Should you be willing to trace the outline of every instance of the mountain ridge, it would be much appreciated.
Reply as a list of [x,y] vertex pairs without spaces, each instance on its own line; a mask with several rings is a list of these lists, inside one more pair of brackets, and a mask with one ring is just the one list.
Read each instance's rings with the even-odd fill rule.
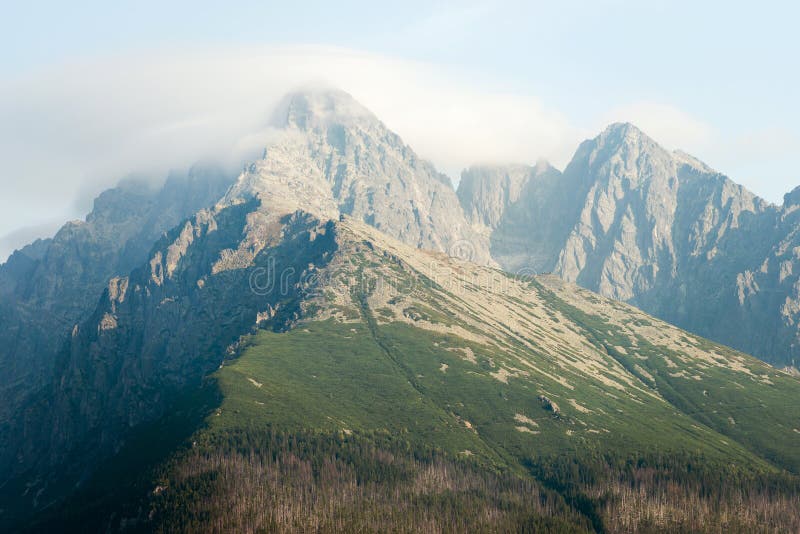
[[[602,294],[631,303],[670,322],[758,356],[777,365],[792,365],[795,359],[797,332],[792,303],[788,307],[760,296],[755,307],[744,306],[745,295],[758,293],[750,281],[762,268],[771,249],[780,250],[780,243],[791,230],[778,222],[791,210],[791,193],[783,207],[770,204],[693,157],[679,151],[668,152],[632,124],[620,123],[611,125],[593,139],[583,142],[561,176],[539,184],[529,178],[522,187],[536,192],[494,210],[508,214],[488,230],[491,251],[502,267],[510,271],[552,272]],[[467,193],[470,171],[465,172],[465,187],[460,187],[459,198],[467,211],[473,208]],[[766,331],[781,331],[780,342],[767,342],[760,333]],[[796,302],[790,288],[772,290]],[[504,172],[498,166],[486,176]],[[497,182],[494,186],[500,192],[506,185]],[[491,179],[483,187],[491,189]]]
[[[373,450],[378,436],[398,436],[369,468],[391,473],[392,457],[433,446],[457,472],[472,460],[485,481],[489,471],[514,477],[555,499],[560,519],[600,531],[616,515],[601,488],[564,476],[563,451],[574,453],[573,468],[601,465],[592,477],[652,463],[666,479],[697,464],[768,487],[790,487],[798,472],[797,379],[753,358],[659,320],[621,300],[739,345],[791,348],[800,309],[784,299],[799,276],[796,210],[773,207],[687,155],[666,151],[631,124],[616,124],[582,144],[563,173],[549,165],[469,168],[456,192],[448,180],[345,92],[291,94],[275,117],[286,128],[235,178],[210,171],[149,195],[123,188],[101,195],[86,222],[66,225],[54,240],[35,243],[0,268],[0,315],[6,338],[0,357],[13,370],[0,380],[0,489],[22,518],[36,515],[93,486],[99,461],[124,463],[145,479],[132,508],[138,522],[182,517],[183,492],[209,491],[223,502],[230,495],[204,486],[204,476],[221,476],[210,457],[254,475],[261,472],[219,443],[257,455],[282,440],[360,440],[358,450]],[[163,421],[191,427],[144,467],[136,457],[136,447]],[[730,509],[740,530],[761,524]],[[426,482],[434,500],[454,488]],[[772,504],[790,508],[797,496],[789,491]],[[681,486],[688,492],[674,509],[688,508],[695,486]],[[52,332],[45,351],[33,344],[44,332]],[[35,316],[38,305],[54,307],[54,316]],[[204,525],[211,512],[198,508],[195,520]],[[152,468],[167,482],[153,486]],[[183,445],[194,463],[181,464]],[[202,464],[200,478],[184,476]]]
[[[221,379],[222,402],[207,418],[208,431],[227,436],[247,427],[364,435],[386,429],[417,443],[431,442],[453,457],[465,457],[523,474],[526,455],[550,459],[565,450],[613,450],[620,455],[693,453],[700,450],[708,462],[731,463],[763,473],[798,472],[800,457],[789,443],[800,440],[791,395],[800,391],[799,381],[757,360],[682,331],[625,304],[603,298],[553,276],[519,277],[405,244],[360,221],[346,216],[326,221],[300,211],[283,215],[278,226],[268,221],[270,239],[247,266],[231,265],[215,270],[218,259],[252,234],[242,231],[260,208],[256,200],[199,214],[188,225],[176,228],[128,278],[112,280],[94,314],[75,331],[58,387],[22,433],[33,441],[22,449],[55,464],[90,453],[108,456],[126,445],[132,430],[171,412],[170,392],[196,389],[210,372]],[[32,447],[44,437],[32,431],[43,416],[48,422],[50,450]],[[47,483],[30,481],[43,500],[51,498]]]

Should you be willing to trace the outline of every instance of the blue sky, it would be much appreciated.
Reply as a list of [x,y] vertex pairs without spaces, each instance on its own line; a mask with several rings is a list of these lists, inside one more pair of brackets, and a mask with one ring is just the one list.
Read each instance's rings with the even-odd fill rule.
[[[241,139],[266,111],[256,105],[261,91],[265,107],[281,91],[308,78],[342,86],[369,106],[416,149],[454,177],[472,155],[484,161],[549,159],[562,167],[581,138],[590,137],[610,121],[631,120],[669,148],[683,148],[774,203],[800,181],[795,160],[800,150],[798,4],[791,2],[635,2],[620,0],[545,2],[229,2],[143,2],[6,2],[0,20],[0,144],[6,174],[0,177],[0,237],[30,226],[41,232],[60,218],[80,216],[91,196],[129,172],[163,173],[169,167],[186,165],[225,135]],[[157,153],[167,138],[173,151]]]

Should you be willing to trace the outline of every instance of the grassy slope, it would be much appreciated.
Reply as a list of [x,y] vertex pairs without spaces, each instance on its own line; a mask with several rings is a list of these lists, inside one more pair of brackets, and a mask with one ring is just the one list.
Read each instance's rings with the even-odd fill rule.
[[[376,530],[388,513],[411,530],[427,523],[434,530],[520,530],[522,524],[565,530],[622,530],[649,528],[697,530],[713,523],[708,530],[749,531],[779,516],[778,531],[797,525],[795,479],[778,476],[778,466],[791,466],[795,452],[792,435],[784,436],[796,413],[777,409],[800,388],[794,379],[753,380],[743,386],[742,375],[725,369],[705,370],[706,381],[672,377],[660,358],[641,358],[650,351],[664,351],[638,338],[636,351],[613,326],[550,295],[550,304],[581,327],[592,343],[598,344],[665,398],[640,396],[638,402],[589,377],[570,376],[571,389],[556,380],[542,355],[515,346],[503,350],[398,322],[378,322],[364,302],[360,321],[342,323],[332,319],[305,323],[285,333],[262,331],[249,337],[239,358],[227,361],[213,376],[221,402],[190,441],[196,443],[162,466],[158,480],[167,490],[146,506],[128,505],[148,531],[152,525],[141,516],[149,506],[157,528],[185,530],[207,529],[210,524],[329,530],[358,526],[366,531]],[[513,361],[525,350],[535,364],[527,374],[498,379],[499,363]],[[725,492],[742,480],[755,499],[741,502]],[[736,409],[757,399],[773,416],[763,420],[761,412]],[[646,483],[641,493],[633,480],[650,480],[649,466],[655,466],[662,482]],[[544,393],[560,407],[557,415],[536,397]],[[434,302],[418,303],[418,312],[435,315]],[[651,517],[655,510],[672,510],[670,519]],[[519,487],[536,494],[520,501]],[[691,501],[694,495],[709,493],[708,501]],[[605,468],[609,456],[618,459],[617,467]],[[638,513],[625,510],[624,502],[639,507]],[[275,517],[274,510],[288,510],[285,518]],[[421,483],[432,472],[437,483]],[[736,424],[730,425],[727,413],[735,413]],[[752,509],[757,517],[737,516]],[[304,523],[312,515],[323,523]],[[597,473],[611,475],[604,483]],[[375,458],[395,458],[389,464]],[[682,486],[676,495],[673,480]],[[614,347],[627,347],[625,355]]]
[[[699,425],[712,429],[726,437],[721,444],[739,443],[756,455],[779,467],[800,474],[800,405],[797,401],[800,395],[800,382],[796,378],[777,371],[761,361],[710,341],[692,336],[703,350],[722,362],[740,358],[744,363],[738,371],[724,365],[715,366],[685,358],[679,353],[654,344],[638,335],[635,348],[631,346],[630,340],[613,325],[599,317],[588,314],[550,294],[551,303],[572,320],[583,327],[588,338],[620,363],[630,372],[666,399],[682,414],[693,419]],[[677,362],[677,369],[667,362]]]
[[385,354],[363,323],[344,324],[327,321],[309,324],[285,334],[261,332],[252,340],[252,344],[239,359],[227,364],[216,374],[225,399],[217,415],[211,417],[211,428],[217,430],[268,425],[288,430],[312,430],[343,432],[355,430],[370,430],[406,434],[412,440],[435,443],[452,452],[471,450],[493,461],[498,459],[475,433],[468,430],[440,406],[418,389],[418,379],[408,373]]
[[[724,384],[675,379],[653,367],[653,387],[676,399],[674,405],[657,398],[637,404],[588,380],[569,389],[537,372],[501,381],[493,374],[505,355],[452,335],[436,333],[399,323],[378,324],[366,309],[364,322],[342,323],[331,320],[308,323],[286,333],[258,332],[238,359],[228,362],[215,374],[224,400],[197,439],[204,444],[196,454],[214,457],[220,450],[218,445],[244,429],[252,435],[286,432],[293,436],[330,436],[351,444],[404,443],[407,451],[439,450],[444,458],[461,459],[481,479],[501,472],[534,483],[542,495],[554,488],[565,501],[550,500],[555,516],[537,508],[534,521],[554,521],[560,528],[581,530],[589,525],[597,531],[633,528],[750,531],[781,515],[788,523],[776,523],[778,531],[797,524],[792,511],[798,500],[793,492],[797,480],[778,475],[777,465],[786,465],[794,453],[790,441],[779,441],[792,413],[784,414],[766,425],[738,411],[737,434],[701,410],[683,413],[675,405],[689,406],[698,395],[708,402],[710,390],[719,404],[717,389],[731,388],[741,393],[741,376],[729,376]],[[508,512],[503,521],[479,528],[515,530],[520,503],[495,499],[483,482],[462,492],[432,488],[427,497],[383,479],[374,479],[390,495],[406,495],[387,507],[420,506],[419,514],[433,513],[422,501],[447,497],[451,505],[425,517],[463,513],[464,505],[476,512],[462,527],[475,530],[483,505]],[[552,302],[595,336],[595,341],[621,347],[625,340],[614,338],[614,329],[556,300]],[[791,381],[751,386],[744,398],[781,402],[799,387]],[[323,477],[305,495],[350,511],[332,492],[327,498]],[[634,479],[652,476],[635,466],[654,465],[665,481],[633,490]],[[755,492],[751,502],[716,493],[737,486],[737,480]],[[208,513],[224,522],[237,521],[222,508],[214,512],[204,508],[187,515],[194,520]],[[372,496],[356,507],[377,506],[367,516],[373,529],[381,514],[379,501]],[[560,404],[556,415],[536,398],[542,391]],[[604,472],[621,481],[620,486],[594,478]],[[169,519],[182,506],[160,503]],[[709,501],[692,502],[692,495],[710,492]],[[641,509],[629,517],[623,503],[633,503]],[[619,467],[606,471],[607,459],[616,457]],[[677,495],[668,480],[684,480]],[[654,510],[671,510],[665,518],[653,518]],[[766,456],[754,452],[771,439]],[[215,495],[230,495],[232,490],[217,488]],[[472,350],[474,362],[464,357],[466,347]],[[657,349],[639,340],[642,351]],[[771,462],[770,453],[778,450],[779,461]],[[272,495],[280,495],[286,488],[272,488]],[[754,510],[751,517],[742,517],[743,511]],[[363,464],[363,457],[346,468]],[[193,493],[198,483],[187,482]],[[239,467],[248,474],[254,467]]]
[[[289,430],[352,431],[382,431],[406,436],[411,442],[433,444],[453,454],[469,451],[492,465],[517,468],[520,458],[570,453],[578,455],[609,450],[622,454],[686,452],[708,457],[709,461],[733,462],[742,467],[769,468],[769,464],[737,442],[663,402],[632,403],[619,401],[593,383],[579,384],[570,392],[543,376],[512,378],[505,383],[492,376],[492,359],[499,357],[482,347],[448,335],[440,335],[400,324],[379,325],[374,336],[366,324],[328,321],[309,324],[285,334],[259,332],[243,355],[217,372],[224,399],[218,414],[210,418],[212,431],[266,425]],[[542,390],[558,401],[560,413],[556,416],[536,398]],[[464,360],[460,349],[471,346],[477,363]],[[574,398],[582,410],[560,399]]]

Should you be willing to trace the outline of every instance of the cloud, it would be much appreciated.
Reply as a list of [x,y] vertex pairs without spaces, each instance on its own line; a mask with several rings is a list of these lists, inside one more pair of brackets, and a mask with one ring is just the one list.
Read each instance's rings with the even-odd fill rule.
[[531,162],[543,156],[563,165],[580,138],[564,117],[531,95],[515,94],[449,73],[433,65],[337,48],[296,46],[185,51],[109,57],[54,67],[26,77],[0,84],[0,191],[0,235],[53,218],[66,219],[84,215],[94,194],[132,173],[160,181],[170,169],[185,167],[200,159],[218,159],[235,167],[268,140],[267,120],[273,107],[285,93],[299,86],[317,83],[341,87],[367,106],[420,153],[451,174],[475,162],[510,161]]
[[[213,159],[236,168],[262,150],[272,132],[267,126],[273,108],[288,91],[314,84],[333,86],[350,92],[423,156],[456,180],[461,169],[475,163],[532,163],[543,157],[563,169],[581,140],[595,135],[611,122],[631,121],[668,148],[682,148],[696,155],[722,154],[708,163],[735,161],[723,148],[729,145],[708,124],[672,106],[643,100],[602,114],[602,121],[577,125],[534,95],[510,91],[500,83],[466,77],[435,65],[332,47],[292,46],[179,51],[108,57],[53,67],[21,79],[0,83],[0,237],[21,228],[52,232],[52,222],[83,217],[96,194],[131,174],[161,182],[170,169],[185,168],[197,161]],[[0,262],[5,258],[4,250],[38,234],[24,231],[0,242]],[[735,152],[744,159],[747,147],[775,147],[773,131],[760,144],[747,139]],[[465,10],[463,24],[468,24],[481,9]]]

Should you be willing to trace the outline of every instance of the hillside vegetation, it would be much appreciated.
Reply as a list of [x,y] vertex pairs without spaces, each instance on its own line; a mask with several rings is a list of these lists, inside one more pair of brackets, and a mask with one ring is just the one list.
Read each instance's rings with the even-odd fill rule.
[[205,420],[185,445],[149,467],[147,480],[124,508],[112,501],[108,525],[163,531],[383,531],[388,522],[399,531],[632,531],[785,532],[800,529],[800,441],[799,382],[757,360],[679,330],[632,308],[546,276],[526,280],[407,247],[348,219],[333,226],[337,252],[317,274],[317,283],[291,305],[299,314],[287,324],[280,312],[238,342],[238,348],[207,381],[206,389],[214,393]]

